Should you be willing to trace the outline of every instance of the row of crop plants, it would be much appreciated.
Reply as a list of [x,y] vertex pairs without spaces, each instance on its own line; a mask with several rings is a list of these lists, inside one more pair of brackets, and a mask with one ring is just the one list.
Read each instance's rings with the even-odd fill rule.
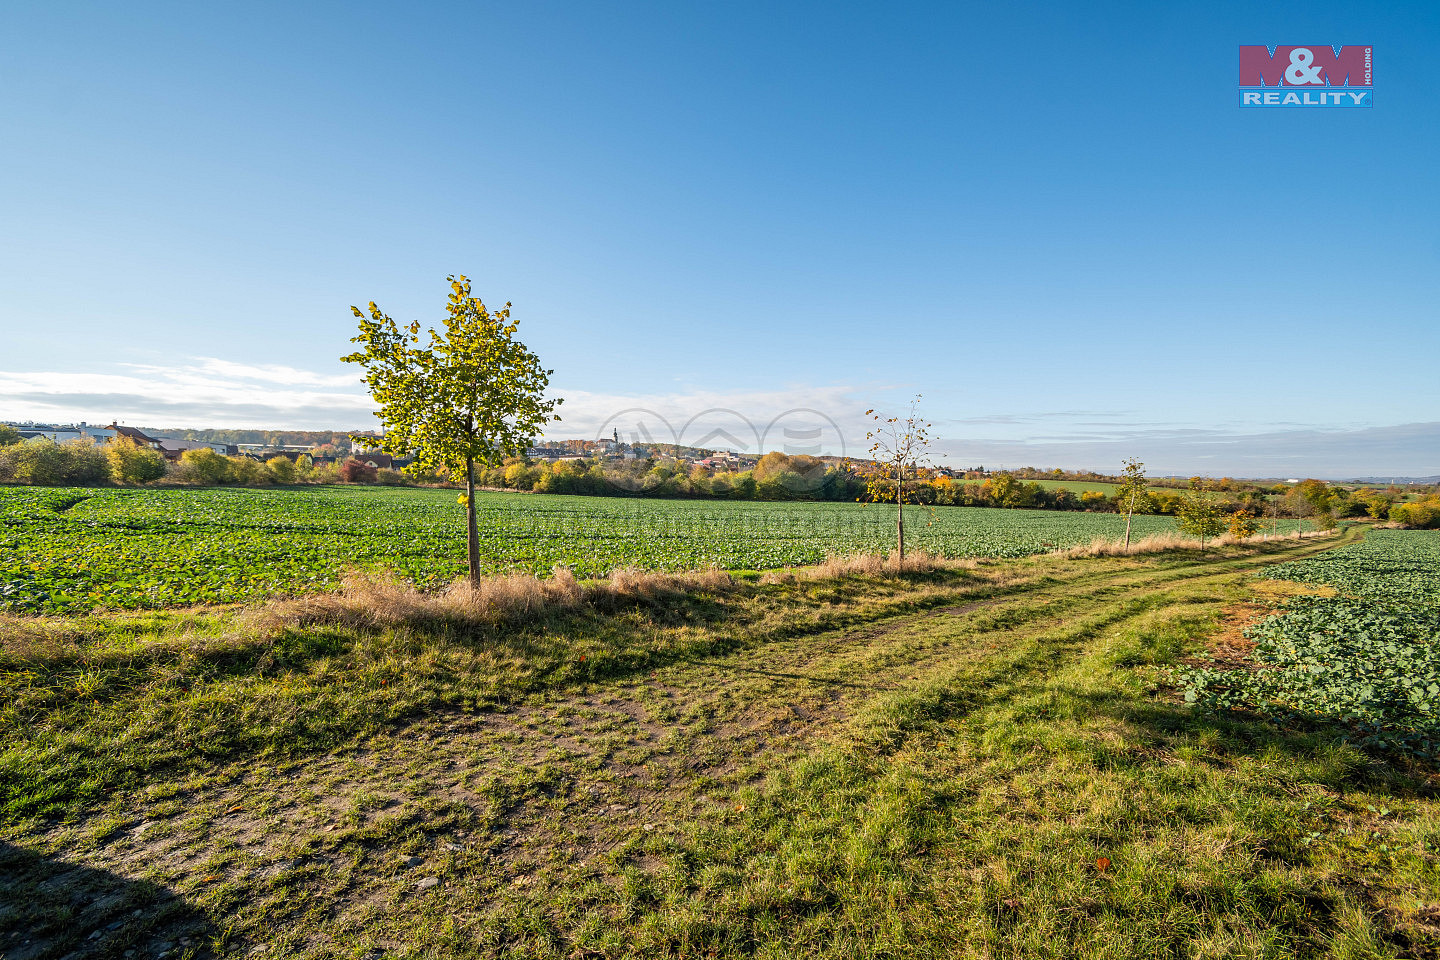
[[1432,758],[1440,754],[1440,532],[1374,529],[1360,541],[1308,559],[1268,567],[1265,577],[1334,588],[1335,596],[1300,595],[1288,601],[1283,611],[1254,625],[1246,634],[1254,641],[1253,670],[1199,668],[1179,676],[1188,701],[1213,710],[1238,710],[1258,714],[1282,725],[1317,723],[1340,725],[1347,738],[1363,746]]

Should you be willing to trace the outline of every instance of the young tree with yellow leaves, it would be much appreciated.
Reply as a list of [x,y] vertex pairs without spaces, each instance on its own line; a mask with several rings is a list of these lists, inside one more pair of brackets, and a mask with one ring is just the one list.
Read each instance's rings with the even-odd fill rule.
[[508,455],[523,453],[542,426],[560,418],[553,412],[562,400],[543,398],[552,371],[541,368],[538,358],[514,337],[519,323],[511,318],[511,302],[493,313],[471,293],[470,281],[464,276],[451,276],[443,332],[429,328],[427,346],[420,346],[420,324],[416,320],[403,330],[372,301],[367,314],[352,306],[361,332],[351,340],[363,348],[341,359],[365,368],[364,380],[381,409],[377,413],[385,428],[379,447],[392,456],[414,458],[406,469],[413,473],[442,468],[465,472],[469,578],[477,582],[480,576],[477,520],[474,500],[475,465],[496,466]]
[[1124,461],[1124,477],[1118,490],[1117,503],[1126,513],[1124,547],[1127,551],[1130,544],[1132,521],[1136,506],[1144,494],[1147,483],[1143,462],[1131,458]]
[[1243,541],[1254,536],[1259,528],[1259,519],[1247,509],[1242,509],[1231,515],[1229,523],[1229,532],[1235,539]]
[[1183,532],[1199,537],[1202,552],[1207,540],[1218,536],[1225,530],[1225,516],[1211,493],[1212,483],[1193,476],[1190,480],[1190,492],[1181,502],[1177,511],[1177,524]]

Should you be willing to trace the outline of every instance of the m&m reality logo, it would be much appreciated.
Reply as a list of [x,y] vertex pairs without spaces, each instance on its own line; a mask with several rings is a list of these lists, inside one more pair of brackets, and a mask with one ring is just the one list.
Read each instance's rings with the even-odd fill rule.
[[1332,46],[1328,45],[1285,46],[1243,45],[1239,47],[1239,94],[1241,107],[1296,107],[1367,108],[1373,106],[1372,87],[1372,47],[1367,45]]

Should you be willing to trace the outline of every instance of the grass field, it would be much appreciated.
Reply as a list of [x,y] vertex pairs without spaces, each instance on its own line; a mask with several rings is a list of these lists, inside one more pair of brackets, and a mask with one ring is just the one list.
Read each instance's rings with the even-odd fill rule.
[[1112,497],[1119,488],[1119,484],[1101,481],[1062,480],[1041,479],[1027,482],[1039,484],[1046,489],[1055,490],[1063,489],[1068,490],[1077,495],[1087,491],[1096,491]]
[[[1120,489],[1120,484],[1102,481],[1067,480],[1037,479],[1023,481],[1027,483],[1038,483],[1044,488],[1054,490],[1065,489],[1077,496],[1087,491],[1093,491],[1112,496]],[[1173,493],[1188,489],[1187,480],[1176,478],[1162,478],[1152,477],[1149,481],[1149,488],[1153,491],[1165,491]]]
[[467,618],[395,587],[360,586],[349,600],[232,609],[5,618],[0,673],[6,684],[0,746],[0,952],[8,958],[138,956],[461,957],[1429,957],[1440,949],[1440,810],[1431,766],[1359,748],[1330,726],[1195,709],[1176,683],[1186,664],[1214,661],[1223,639],[1276,606],[1276,593],[1256,572],[1329,549],[1335,539],[1125,557],[1029,557],[899,575],[844,573],[615,586],[595,599],[499,619]]
[[[465,571],[464,515],[452,490],[342,487],[263,490],[230,488],[137,490],[11,488],[0,488],[0,609],[60,613],[104,607],[126,609],[241,601],[335,587],[347,569],[387,569],[425,586],[446,583]],[[758,570],[819,562],[828,555],[889,550],[894,541],[894,512],[880,505],[643,500],[490,493],[477,498],[484,569],[544,573],[561,563],[582,577],[602,575],[615,568]],[[907,507],[910,544],[949,557],[1017,557],[1121,535],[1122,521],[1113,514]],[[1169,517],[1136,517],[1135,536],[1175,530]]]

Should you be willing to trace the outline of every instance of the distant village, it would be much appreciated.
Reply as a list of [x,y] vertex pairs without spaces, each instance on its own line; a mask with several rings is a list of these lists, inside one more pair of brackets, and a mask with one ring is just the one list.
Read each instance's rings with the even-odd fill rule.
[[[317,465],[338,463],[354,457],[371,467],[399,469],[409,464],[409,459],[395,458],[355,442],[352,435],[329,432],[295,432],[296,437],[305,436],[309,442],[287,443],[275,438],[259,442],[231,442],[227,440],[204,438],[220,431],[184,431],[184,437],[122,425],[117,422],[102,426],[81,422],[77,424],[56,424],[8,421],[23,439],[42,437],[58,443],[84,438],[98,444],[122,437],[160,452],[167,460],[178,461],[186,451],[207,448],[221,454],[267,461],[278,455],[293,460],[306,455]],[[725,450],[715,450],[665,443],[625,443],[617,435],[599,440],[574,439],[543,441],[526,449],[526,458],[553,464],[580,461],[640,461],[654,459],[716,471],[738,472],[755,468],[758,457]],[[839,466],[843,457],[818,457],[822,461]],[[233,431],[236,435],[265,434],[261,431]]]
[[[99,445],[121,437],[157,451],[170,461],[177,461],[188,451],[209,449],[223,455],[265,461],[277,456],[294,460],[307,455],[314,464],[334,464],[353,457],[363,458],[369,466],[380,468],[397,468],[405,466],[410,461],[390,456],[354,443],[348,435],[325,432],[323,442],[290,443],[268,442],[229,442],[222,440],[164,435],[113,422],[104,426],[80,422],[76,424],[54,424],[9,421],[3,424],[14,429],[22,439],[45,438],[58,444],[83,438]],[[193,434],[213,431],[185,431]]]
[[653,459],[674,461],[687,467],[697,466],[712,470],[737,472],[753,468],[757,462],[756,457],[723,450],[715,450],[665,443],[624,443],[616,432],[611,438],[592,440],[577,439],[550,441],[528,448],[527,457],[552,463],[584,461],[632,461]]
[[[0,425],[12,427],[22,439],[45,438],[58,444],[83,438],[100,445],[120,437],[160,452],[167,461],[176,462],[188,451],[209,449],[223,455],[267,462],[278,456],[294,461],[305,455],[314,466],[339,465],[354,458],[370,468],[398,470],[412,463],[409,458],[393,457],[354,439],[365,434],[334,431],[296,431],[135,428],[115,421],[103,426],[84,422],[64,424],[12,421],[0,421]],[[624,442],[616,431],[609,438],[538,441],[527,449],[523,458],[533,463],[562,464],[653,461],[688,470],[699,468],[713,472],[738,473],[755,469],[761,455],[659,442]],[[994,473],[982,465],[960,469],[935,464],[924,472],[933,478],[984,479]],[[1009,471],[1022,478],[1064,476],[1070,479],[1112,479],[1084,471],[1045,471],[1023,468]],[[811,461],[842,470],[849,463],[862,466],[868,463],[864,458],[813,456]]]

